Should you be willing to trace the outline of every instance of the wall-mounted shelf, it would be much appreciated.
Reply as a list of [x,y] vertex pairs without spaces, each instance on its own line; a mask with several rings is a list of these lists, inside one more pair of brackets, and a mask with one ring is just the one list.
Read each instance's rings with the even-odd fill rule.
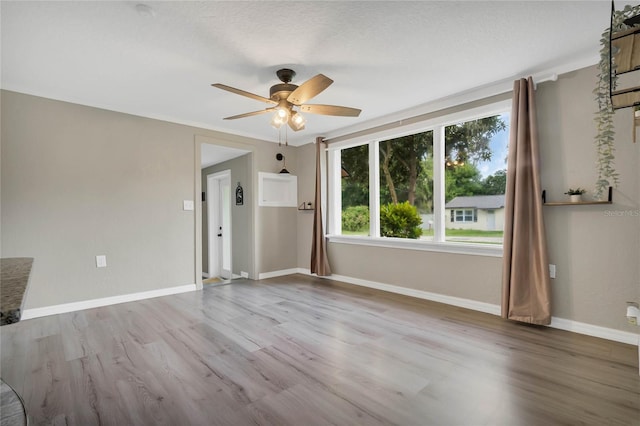
[[[615,63],[615,67],[610,68],[615,75],[620,75],[633,72],[634,76],[628,82],[637,82],[640,75],[640,27],[634,27],[627,30],[617,32],[611,34],[610,42],[611,58]],[[640,85],[632,84],[632,86],[627,86],[619,90],[613,90],[611,93],[611,102],[614,109],[625,108],[637,105],[640,105]]]
[[543,205],[548,206],[557,206],[580,205],[593,205],[612,204],[612,187],[609,187],[608,194],[608,199],[604,201],[591,201],[569,202],[570,201],[564,202],[546,202],[546,190],[542,190],[542,197]]
[[[610,40],[611,59],[615,62],[615,68],[610,66],[610,68],[615,75],[620,75],[628,73],[634,73],[635,77],[630,80],[638,82],[638,75],[640,75],[640,27],[634,27],[627,30],[612,33]],[[618,90],[611,90],[611,102],[614,109],[626,108],[636,105],[640,105],[640,86],[634,83],[633,86],[628,86]]]

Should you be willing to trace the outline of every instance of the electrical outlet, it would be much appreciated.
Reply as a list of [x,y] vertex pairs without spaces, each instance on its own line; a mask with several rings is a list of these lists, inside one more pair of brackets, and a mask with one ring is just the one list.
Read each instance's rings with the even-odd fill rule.
[[192,200],[183,200],[183,210],[186,211],[193,211],[194,209],[194,201]]
[[106,267],[107,265],[106,259],[106,255],[100,255],[96,256],[96,267],[101,268]]
[[248,278],[249,276],[248,272],[243,271],[242,270],[240,274],[242,278]]
[[555,279],[556,277],[556,265],[554,264],[549,264],[549,275],[551,279]]

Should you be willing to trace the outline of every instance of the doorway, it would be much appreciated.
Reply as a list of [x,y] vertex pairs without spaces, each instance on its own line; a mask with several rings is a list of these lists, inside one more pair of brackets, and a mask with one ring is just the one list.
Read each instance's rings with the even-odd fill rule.
[[232,274],[232,256],[231,191],[231,170],[225,170],[207,176],[207,192],[206,196],[209,201],[207,205],[208,229],[208,245],[209,249],[208,264],[209,278],[219,277],[223,279],[230,279]]
[[[255,204],[253,200],[253,183],[257,181],[257,173],[253,165],[253,147],[248,145],[233,143],[205,136],[195,135],[195,159],[196,163],[195,178],[195,193],[198,199],[203,199],[195,205],[195,280],[197,289],[202,289],[204,284],[211,284],[217,282],[230,283],[237,278],[252,278],[256,275],[255,254],[256,249],[255,224]],[[220,187],[221,182],[217,181],[213,185],[208,185],[208,176],[227,171],[228,181]],[[209,225],[210,209],[218,213],[219,220],[226,223]],[[213,263],[213,270],[209,269],[211,256],[209,252],[209,246],[217,251],[214,258],[222,261]],[[235,194],[239,187],[244,194],[243,202],[236,202]],[[222,197],[229,202],[224,204],[220,198],[228,189],[230,197]],[[209,194],[209,186],[217,188],[216,196]],[[221,207],[225,205],[229,207],[225,216]],[[221,258],[225,253],[229,256]],[[221,178],[222,174],[215,176]]]

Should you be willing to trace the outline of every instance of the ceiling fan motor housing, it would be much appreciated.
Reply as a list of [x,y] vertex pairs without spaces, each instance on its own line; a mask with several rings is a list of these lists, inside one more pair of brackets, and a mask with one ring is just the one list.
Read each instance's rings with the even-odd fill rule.
[[276,84],[270,88],[270,98],[275,101],[279,101],[282,99],[287,99],[287,98],[291,92],[292,92],[299,87],[293,84],[285,83],[280,84]]
[[299,87],[298,86],[290,83],[297,73],[293,70],[284,68],[276,72],[277,77],[282,81],[282,84],[276,84],[270,88],[270,98],[273,100],[278,102],[284,99],[288,99],[289,94]]

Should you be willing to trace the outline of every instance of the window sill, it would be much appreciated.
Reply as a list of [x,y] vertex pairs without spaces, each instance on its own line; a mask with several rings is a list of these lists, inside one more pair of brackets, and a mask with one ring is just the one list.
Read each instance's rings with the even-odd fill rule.
[[503,246],[495,244],[480,244],[466,243],[425,241],[397,238],[379,238],[363,236],[327,235],[329,242],[336,243],[392,248],[416,250],[468,255],[474,255],[492,257],[503,257]]

